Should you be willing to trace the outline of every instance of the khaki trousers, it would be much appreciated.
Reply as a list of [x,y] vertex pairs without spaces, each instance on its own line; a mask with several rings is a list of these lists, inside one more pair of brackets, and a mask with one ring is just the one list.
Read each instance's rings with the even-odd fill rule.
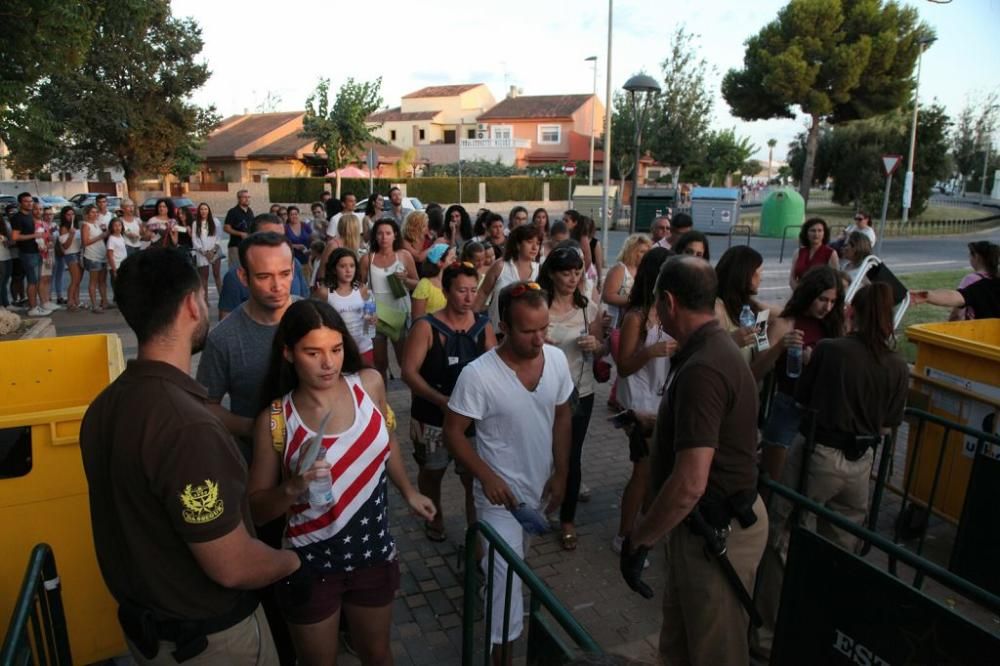
[[[804,489],[806,496],[860,525],[864,520],[868,510],[869,480],[875,451],[870,449],[857,461],[847,461],[842,451],[817,443],[810,457]],[[774,493],[769,504],[770,532],[768,542],[761,564],[757,603],[764,620],[762,627],[754,632],[754,650],[767,657],[770,653],[777,619],[786,560],[792,525],[790,519],[794,508],[791,502]],[[857,545],[857,538],[802,510],[799,524],[812,530],[849,552],[854,552]],[[799,488],[804,450],[804,437],[798,435],[789,450],[781,483],[793,489]]]
[[[665,663],[670,666],[736,666],[749,663],[748,629],[749,616],[723,572],[719,562],[706,556],[704,539],[691,533],[685,525],[679,525],[669,536],[666,546],[666,581],[663,604],[663,620],[659,649]],[[768,522],[764,502],[758,496],[752,508],[758,519],[749,529],[742,529],[734,519],[727,541],[727,554],[747,591],[752,595],[757,568],[767,540]]]
[[[225,630],[208,636],[208,648],[194,658],[184,662],[184,666],[213,666],[221,664],[229,664],[243,666],[278,666],[279,662],[268,623],[260,605],[255,612],[237,624]],[[172,642],[160,641],[158,655],[152,660],[147,659],[127,640],[131,655],[138,666],[176,666],[177,662],[171,654],[175,648]]]

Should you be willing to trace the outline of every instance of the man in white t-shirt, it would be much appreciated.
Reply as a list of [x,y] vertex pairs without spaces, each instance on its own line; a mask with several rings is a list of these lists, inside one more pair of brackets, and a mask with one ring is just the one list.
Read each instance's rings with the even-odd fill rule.
[[326,233],[328,238],[339,237],[338,225],[341,218],[344,214],[349,213],[356,214],[355,209],[357,201],[356,196],[352,193],[344,193],[341,196],[342,210],[330,218]]
[[[505,336],[502,344],[465,366],[450,397],[444,421],[444,441],[457,462],[475,477],[473,492],[479,519],[492,527],[521,558],[525,552],[525,531],[510,510],[521,508],[545,513],[559,507],[565,491],[570,450],[571,412],[569,401],[574,387],[565,356],[558,348],[545,343],[549,321],[547,294],[532,282],[516,282],[502,289],[499,296],[500,329]],[[493,579],[491,643],[495,646],[503,642],[503,614],[507,567],[502,558],[496,558]],[[511,595],[508,642],[521,635],[523,610],[520,580],[515,577]],[[471,445],[465,433],[475,424],[475,448]],[[502,650],[494,651],[494,664],[498,664]]]
[[108,208],[107,196],[104,194],[98,194],[95,199],[98,214],[96,222],[102,227],[102,230],[107,230],[114,215]]

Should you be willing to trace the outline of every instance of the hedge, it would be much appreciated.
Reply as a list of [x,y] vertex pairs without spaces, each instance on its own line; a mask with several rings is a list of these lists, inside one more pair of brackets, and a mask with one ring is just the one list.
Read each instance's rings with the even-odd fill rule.
[[[462,180],[462,199],[464,203],[477,203],[479,183],[486,183],[486,202],[529,201],[543,201],[544,182],[549,182],[549,200],[568,200],[568,179],[564,177],[515,177],[467,177]],[[424,177],[404,179],[374,178],[374,191],[386,193],[393,184],[407,184],[407,194],[427,202],[449,203],[459,201],[459,182],[457,177]],[[330,182],[330,189],[335,190],[335,179],[303,178],[272,178],[268,179],[269,197],[272,202],[295,203],[306,203],[318,200],[326,182]],[[360,201],[369,195],[369,180],[362,178],[341,179],[341,193],[353,193]]]

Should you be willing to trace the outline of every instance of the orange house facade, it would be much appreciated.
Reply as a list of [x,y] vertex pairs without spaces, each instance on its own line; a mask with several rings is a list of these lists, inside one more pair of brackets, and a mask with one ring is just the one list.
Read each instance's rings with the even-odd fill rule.
[[476,138],[461,140],[462,160],[483,159],[489,161],[498,161],[520,168],[547,163],[589,160],[590,135],[599,135],[604,122],[605,107],[595,95],[556,95],[522,96],[513,94],[477,117]]

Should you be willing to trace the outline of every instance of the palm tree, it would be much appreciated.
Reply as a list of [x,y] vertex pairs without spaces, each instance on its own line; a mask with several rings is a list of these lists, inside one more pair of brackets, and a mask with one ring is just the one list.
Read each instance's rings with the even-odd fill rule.
[[771,171],[772,165],[773,149],[777,143],[776,139],[771,138],[767,142],[769,149],[769,156],[768,161],[767,176],[768,181],[769,183],[773,176]]

